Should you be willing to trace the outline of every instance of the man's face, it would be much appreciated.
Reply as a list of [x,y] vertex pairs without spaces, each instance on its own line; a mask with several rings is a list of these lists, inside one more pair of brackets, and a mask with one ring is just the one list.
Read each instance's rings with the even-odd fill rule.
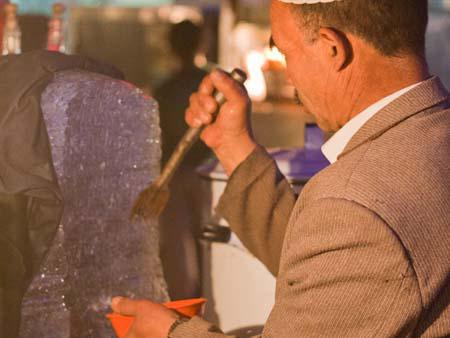
[[332,92],[333,74],[327,60],[323,58],[320,49],[319,43],[313,40],[311,34],[306,30],[302,30],[298,21],[292,14],[289,6],[277,0],[273,0],[271,7],[271,18],[272,38],[279,51],[285,55],[287,64],[287,72],[288,76],[297,90],[299,99],[306,111],[314,115],[320,128],[326,131],[334,131],[341,128],[335,116],[337,112],[332,110],[329,100],[336,96],[329,93]]

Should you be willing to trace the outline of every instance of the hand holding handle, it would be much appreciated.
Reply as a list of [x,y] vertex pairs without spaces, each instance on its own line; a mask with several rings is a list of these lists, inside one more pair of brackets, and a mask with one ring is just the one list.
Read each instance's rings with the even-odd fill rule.
[[[160,187],[166,185],[170,180],[187,153],[199,138],[201,133],[207,125],[201,125],[203,126],[189,128],[179,142],[175,150],[169,159],[162,172],[155,184]],[[242,84],[247,80],[247,75],[243,70],[236,68],[231,72],[230,76],[236,81]],[[225,103],[226,99],[222,93],[217,90],[212,94],[218,105],[217,111],[213,117],[214,119],[217,115],[221,106]]]

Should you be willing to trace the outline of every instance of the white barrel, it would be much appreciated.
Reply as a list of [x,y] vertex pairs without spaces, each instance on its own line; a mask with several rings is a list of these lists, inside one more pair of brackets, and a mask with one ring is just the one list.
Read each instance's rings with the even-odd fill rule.
[[[202,251],[202,285],[203,295],[209,300],[204,317],[218,324],[223,331],[227,332],[249,328],[262,327],[266,321],[274,302],[275,288],[275,279],[260,261],[246,250],[235,234],[230,231],[228,223],[223,219],[216,216],[214,211],[226,186],[228,178],[220,164],[215,161],[199,167],[197,171],[202,179],[201,188],[204,195],[209,196],[203,207],[203,237],[201,241]],[[317,147],[306,151],[302,149],[270,149],[269,152],[276,161],[279,168],[292,185],[293,189],[299,193],[306,182],[316,173],[326,166],[328,162]],[[255,334],[257,330],[251,330],[251,335]]]

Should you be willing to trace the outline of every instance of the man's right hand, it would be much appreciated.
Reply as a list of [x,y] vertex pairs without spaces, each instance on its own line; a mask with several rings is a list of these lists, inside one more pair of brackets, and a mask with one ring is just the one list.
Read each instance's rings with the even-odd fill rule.
[[[191,95],[190,101],[190,105],[186,111],[185,118],[189,126],[194,127],[198,127],[202,125],[208,125],[201,134],[201,138],[214,152],[223,166],[227,174],[231,175],[238,165],[245,160],[256,147],[256,143],[253,137],[250,123],[251,101],[243,85],[232,79],[230,75],[220,70],[214,70],[212,73],[204,78],[197,92]],[[223,94],[227,101],[223,104],[215,121],[213,121],[213,115],[216,111],[218,106],[212,95],[215,88]]]

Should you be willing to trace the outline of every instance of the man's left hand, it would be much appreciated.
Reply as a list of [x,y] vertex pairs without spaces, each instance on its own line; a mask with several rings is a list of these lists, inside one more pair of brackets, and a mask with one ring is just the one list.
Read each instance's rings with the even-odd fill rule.
[[168,336],[169,329],[178,318],[177,313],[164,307],[163,305],[154,303],[146,300],[134,300],[121,297],[117,297],[112,300],[111,306],[115,313],[127,316],[134,316],[135,320],[125,338],[167,338]]

